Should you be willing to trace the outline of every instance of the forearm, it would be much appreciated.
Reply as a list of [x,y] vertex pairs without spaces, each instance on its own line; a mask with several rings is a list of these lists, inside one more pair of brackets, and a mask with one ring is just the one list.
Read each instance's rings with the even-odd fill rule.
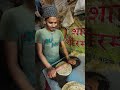
[[20,69],[18,65],[12,66],[14,65],[8,65],[9,70],[12,77],[15,81],[17,85],[18,85],[21,90],[35,90],[29,82],[26,76],[22,70]]
[[47,60],[45,56],[41,53],[39,53],[39,57],[44,65],[45,65],[46,68],[51,68],[52,67],[48,61]]
[[49,64],[49,63],[43,54],[39,54],[39,56],[41,60],[46,67],[48,71],[46,72],[49,74],[47,74],[49,78],[57,77],[56,76],[56,69]]
[[66,58],[67,58],[68,60],[69,56],[68,52],[66,48],[63,48],[63,52],[64,52]]
[[61,42],[62,48],[66,58],[68,59],[69,57],[69,55],[65,45],[63,41]]
[[40,43],[36,43],[37,49],[37,53],[40,59],[45,66],[47,68],[51,68],[52,67],[48,61],[47,60],[43,53],[42,48],[42,44]]
[[9,71],[12,77],[15,81],[17,85],[18,85],[21,90],[34,90],[32,86],[27,79],[27,78],[24,73],[21,69],[18,64],[17,53],[17,46],[16,42],[5,42],[5,51],[6,59]]

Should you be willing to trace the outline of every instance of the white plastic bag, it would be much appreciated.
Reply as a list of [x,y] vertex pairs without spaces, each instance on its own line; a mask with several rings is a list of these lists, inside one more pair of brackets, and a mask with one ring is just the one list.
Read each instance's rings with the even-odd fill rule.
[[64,19],[62,23],[62,26],[67,27],[72,26],[70,25],[74,23],[74,19],[70,10],[70,8],[69,8]]
[[57,9],[58,13],[60,13],[67,8],[67,0],[54,0],[55,5]]
[[78,0],[75,7],[74,11],[74,15],[78,15],[84,13],[85,11],[85,0]]

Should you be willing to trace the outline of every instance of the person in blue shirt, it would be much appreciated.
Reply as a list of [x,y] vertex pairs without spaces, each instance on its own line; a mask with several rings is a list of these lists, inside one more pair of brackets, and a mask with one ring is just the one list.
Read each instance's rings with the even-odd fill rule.
[[36,8],[35,15],[38,17],[42,17],[43,11],[42,6],[40,0],[35,0],[35,10]]

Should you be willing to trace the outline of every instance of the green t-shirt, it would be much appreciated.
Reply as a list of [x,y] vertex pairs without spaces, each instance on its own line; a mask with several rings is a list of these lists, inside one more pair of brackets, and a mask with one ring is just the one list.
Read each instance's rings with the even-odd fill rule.
[[0,30],[2,30],[1,35],[3,40],[7,40],[17,42],[18,48],[18,56],[20,64],[23,70],[33,85],[34,83],[35,85],[35,77],[34,73],[35,69],[34,71],[35,65],[35,43],[34,39],[35,41],[34,35],[35,37],[35,33],[34,24],[35,26],[34,19],[35,21],[34,16],[34,11],[33,13],[28,9],[24,6],[26,5],[21,5],[21,6],[14,8],[10,9],[4,13],[1,20],[0,27],[1,29]]
[[42,28],[44,29],[41,29],[36,32],[35,39],[36,43],[41,43],[43,48],[43,53],[50,64],[52,64],[58,60],[60,59],[59,52],[59,47],[61,40],[62,42],[64,38],[62,32],[60,30],[56,30],[52,32],[48,31],[46,28]]

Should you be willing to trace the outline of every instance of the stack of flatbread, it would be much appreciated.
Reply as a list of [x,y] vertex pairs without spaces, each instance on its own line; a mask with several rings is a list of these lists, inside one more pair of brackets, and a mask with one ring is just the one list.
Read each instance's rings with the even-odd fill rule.
[[68,76],[72,71],[72,66],[64,61],[60,62],[56,65],[56,68],[60,69],[56,71],[58,72],[57,73],[60,75],[64,76]]
[[73,81],[66,83],[62,88],[62,90],[85,90],[85,85],[79,83],[74,81]]

